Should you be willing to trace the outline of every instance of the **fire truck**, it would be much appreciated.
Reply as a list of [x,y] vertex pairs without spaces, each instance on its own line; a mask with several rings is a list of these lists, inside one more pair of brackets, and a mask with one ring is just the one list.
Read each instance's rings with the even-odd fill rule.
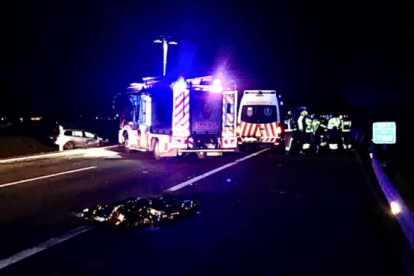
[[264,147],[279,145],[281,137],[280,116],[279,104],[276,91],[272,90],[245,90],[240,105],[238,117],[237,136],[238,134],[238,144],[243,147],[252,145]]
[[155,159],[159,160],[165,157],[173,157],[191,153],[196,153],[201,160],[208,156],[220,156],[225,152],[231,152],[237,149],[236,123],[237,109],[237,94],[235,82],[221,79],[213,79],[212,75],[185,80],[183,78],[173,79],[168,77],[154,78],[144,78],[142,83],[132,83],[125,93],[117,94],[114,99],[114,107],[120,118],[119,142],[124,145],[126,150],[152,151]]

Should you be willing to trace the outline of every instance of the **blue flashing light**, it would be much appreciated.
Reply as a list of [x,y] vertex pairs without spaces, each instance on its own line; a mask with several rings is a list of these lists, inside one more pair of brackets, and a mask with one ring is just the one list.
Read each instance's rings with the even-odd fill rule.
[[173,84],[173,91],[174,93],[178,93],[184,91],[186,88],[186,83],[183,78],[180,78],[178,81]]
[[210,90],[210,91],[214,93],[221,93],[223,91],[223,87],[221,83],[221,80],[220,79],[216,79],[213,81],[213,85]]

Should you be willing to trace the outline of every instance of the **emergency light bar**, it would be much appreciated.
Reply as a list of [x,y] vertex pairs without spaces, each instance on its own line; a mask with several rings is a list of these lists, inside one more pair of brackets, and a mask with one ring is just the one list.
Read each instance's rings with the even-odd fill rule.
[[190,82],[194,85],[200,85],[201,81],[213,81],[213,77],[211,75],[209,76],[200,77],[196,78],[188,79],[185,81]]
[[139,91],[143,89],[145,85],[144,83],[131,83],[129,87],[127,88],[128,90]]
[[223,87],[221,84],[221,80],[217,79],[215,80],[214,80],[212,85],[197,85],[193,86],[194,90],[207,91],[209,91],[213,93],[222,93],[223,91]]
[[147,77],[143,78],[143,79],[145,86],[149,86],[159,82],[162,80],[162,77],[158,77],[160,76],[156,77]]
[[263,94],[264,95],[269,94],[273,95],[276,94],[276,91],[244,91],[244,94],[255,94],[259,95]]

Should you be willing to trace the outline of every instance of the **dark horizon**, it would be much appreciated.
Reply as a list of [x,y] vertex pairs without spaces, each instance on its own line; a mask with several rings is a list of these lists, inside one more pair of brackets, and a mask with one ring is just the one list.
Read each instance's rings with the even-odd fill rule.
[[169,47],[167,73],[190,74],[214,74],[216,70],[224,68],[237,79],[239,89],[274,89],[282,94],[288,107],[307,106],[317,109],[342,109],[348,106],[384,105],[396,106],[413,98],[407,92],[412,88],[413,56],[410,39],[413,35],[412,22],[409,11],[414,7],[408,2],[401,0],[394,3],[367,1],[363,3],[322,2],[314,3],[287,3],[223,4],[217,1],[210,1],[201,3],[161,1],[159,5],[146,3],[112,4],[108,0],[97,4],[90,1],[73,3],[69,5],[56,1],[37,3],[19,1],[7,11],[12,19],[6,26],[7,41],[5,54],[4,75],[6,83],[0,107],[0,115],[33,116],[59,115],[73,113],[93,116],[110,113],[113,94],[123,91],[131,82],[138,82],[142,76],[160,75],[162,71],[162,46],[153,42],[161,34],[170,35],[180,44]]

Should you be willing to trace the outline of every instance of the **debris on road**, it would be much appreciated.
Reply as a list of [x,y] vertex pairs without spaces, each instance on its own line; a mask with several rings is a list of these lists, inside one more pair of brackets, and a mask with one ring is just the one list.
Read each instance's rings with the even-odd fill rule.
[[120,226],[129,227],[154,227],[172,221],[177,221],[178,219],[197,214],[198,208],[198,204],[192,200],[187,200],[179,201],[173,196],[169,194],[159,198],[152,198],[144,199],[132,197],[112,204],[98,204],[89,208],[74,208],[70,211],[75,215],[82,218],[103,222],[116,227]]

